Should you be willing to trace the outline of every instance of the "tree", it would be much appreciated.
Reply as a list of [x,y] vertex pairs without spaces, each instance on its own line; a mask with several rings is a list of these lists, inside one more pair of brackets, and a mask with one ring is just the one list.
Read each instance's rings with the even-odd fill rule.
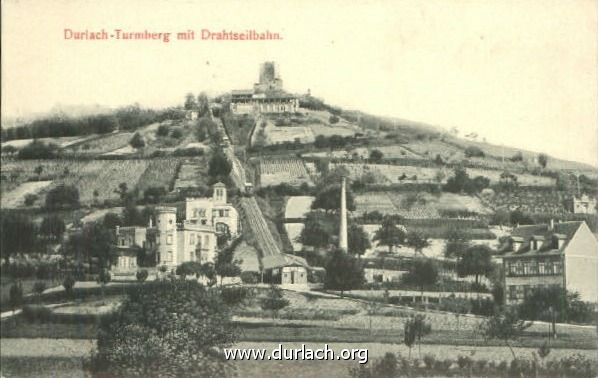
[[538,162],[542,168],[546,168],[546,167],[548,163],[548,156],[545,154],[542,153],[538,155]]
[[108,229],[110,230],[114,230],[117,226],[121,226],[123,225],[123,221],[120,215],[117,214],[113,212],[110,212],[106,213],[103,219],[103,226]]
[[492,251],[487,245],[475,245],[465,250],[458,261],[456,267],[457,274],[461,277],[465,277],[471,275],[475,275],[475,284],[479,283],[478,279],[480,275],[486,276],[491,273],[493,269],[492,256]]
[[276,318],[279,310],[289,305],[290,302],[284,297],[281,289],[277,286],[271,285],[266,296],[261,299],[261,308],[266,311],[272,311],[272,318]]
[[208,290],[195,281],[174,279],[154,281],[139,286],[129,294],[116,313],[100,325],[100,330],[98,334],[97,353],[93,358],[92,369],[101,376],[112,377],[125,377],[133,376],[142,377],[209,376],[226,377],[231,375],[230,365],[222,357],[221,350],[232,345],[237,340],[237,330],[232,321],[230,309],[213,289]]
[[513,308],[507,308],[502,311],[497,313],[481,324],[481,329],[483,334],[486,339],[497,339],[502,340],[512,353],[514,359],[517,359],[513,349],[510,344],[509,341],[517,337],[526,329],[533,324],[530,322],[526,322],[520,318],[517,309]]
[[360,262],[354,257],[349,255],[340,249],[336,249],[326,264],[326,269],[325,288],[331,290],[337,290],[341,291],[341,298],[343,295],[345,290],[351,290],[360,288],[365,281],[363,268]]
[[371,161],[375,163],[380,162],[384,157],[384,155],[381,151],[377,149],[373,149],[370,153],[369,157],[370,161]]
[[145,141],[144,137],[138,132],[136,132],[133,136],[129,142],[129,143],[133,148],[138,149],[145,147],[146,144]]
[[123,201],[127,198],[128,190],[128,186],[126,182],[121,182],[115,190],[114,188],[114,193],[118,194],[121,200],[122,201]]
[[304,222],[304,227],[301,233],[296,240],[306,246],[310,246],[317,249],[324,248],[330,245],[331,241],[331,230],[325,225],[326,221],[322,213],[315,212],[308,213]]
[[227,177],[230,173],[232,169],[232,165],[226,156],[221,150],[217,150],[212,156],[209,162],[208,167],[208,175],[213,178],[216,178],[221,180]]
[[398,226],[394,218],[387,216],[383,220],[380,228],[376,232],[373,239],[375,241],[382,245],[388,246],[389,250],[390,255],[393,247],[398,246],[404,243],[407,236],[406,231],[403,226]]
[[407,234],[406,245],[413,248],[416,254],[418,253],[423,255],[422,250],[430,245],[430,243],[427,236],[417,231],[412,231]]
[[111,276],[108,269],[103,268],[102,267],[98,276],[98,284],[99,282],[101,287],[102,303],[105,304],[105,286],[110,282],[111,278]]
[[47,286],[45,282],[41,281],[36,281],[33,286],[33,292],[37,295],[38,301],[39,303],[41,300],[41,296],[43,292],[47,289]]
[[51,214],[43,218],[42,222],[39,229],[39,233],[46,238],[53,241],[60,241],[66,229],[65,223],[61,217],[55,214]]
[[63,286],[67,295],[70,296],[72,295],[74,286],[76,282],[75,278],[72,275],[68,274],[63,281]]
[[403,281],[408,284],[412,284],[418,287],[421,293],[420,301],[423,303],[423,295],[424,287],[428,285],[434,285],[438,279],[438,270],[436,264],[431,259],[425,258],[418,258],[413,260],[413,262],[408,273],[403,276]]
[[240,275],[241,271],[240,265],[241,261],[237,260],[234,260],[234,245],[232,245],[219,251],[214,265],[215,272],[221,277],[221,285],[222,285],[224,277],[235,277]]
[[6,265],[10,262],[10,256],[20,253],[25,253],[34,251],[37,239],[37,229],[34,223],[27,217],[21,214],[14,214],[8,215],[4,213],[0,217],[1,221],[0,244],[0,254],[5,260]]
[[18,155],[18,159],[53,159],[59,156],[59,150],[58,146],[52,143],[46,143],[36,140],[35,140],[30,143],[24,147],[19,150]]
[[[312,203],[311,208],[314,209],[322,209],[328,212],[332,211],[333,212],[339,211],[340,207],[341,197],[341,189],[340,185],[331,185],[319,191],[316,195],[316,197]],[[346,206],[348,211],[354,211],[355,209],[354,197],[350,190],[346,190]]]
[[185,96],[185,100],[184,105],[185,110],[192,110],[197,109],[197,105],[194,94],[193,93],[189,93]]
[[348,252],[353,255],[357,255],[359,259],[364,254],[367,249],[371,248],[371,244],[368,235],[365,231],[362,226],[352,223],[348,229]]
[[45,203],[46,208],[50,210],[54,210],[68,208],[76,208],[80,206],[79,199],[79,191],[75,186],[71,185],[64,185],[62,184],[57,186],[52,189],[46,194]]
[[23,301],[23,292],[22,283],[19,281],[12,284],[9,290],[9,302],[14,314],[15,311],[17,307],[21,305]]
[[170,130],[169,126],[165,124],[161,124],[156,131],[156,135],[160,137],[165,137],[169,135]]
[[115,238],[114,231],[106,228],[100,223],[89,223],[84,226],[82,231],[83,245],[86,246],[86,251],[91,261],[91,257],[96,258],[98,262],[99,273],[102,274],[103,271],[108,269],[110,266],[114,257],[114,252],[113,247],[115,244]]
[[431,323],[427,322],[425,315],[418,314],[405,321],[404,328],[404,341],[405,345],[409,348],[409,358],[411,358],[411,350],[416,341],[419,345],[419,354],[421,359],[421,341],[423,337],[431,333]]
[[205,92],[202,92],[198,95],[197,100],[197,104],[199,113],[199,117],[202,117],[208,114],[209,114],[209,100]]
[[531,292],[518,307],[519,315],[526,320],[539,320],[551,323],[552,327],[551,333],[553,337],[556,337],[556,323],[573,321],[581,323],[591,321],[591,306],[581,301],[578,293],[567,292],[562,287],[554,286],[556,287],[538,288]]
[[42,165],[38,165],[34,170],[34,171],[37,175],[38,177],[38,181],[40,181],[40,177],[42,172],[43,172],[43,167]]
[[446,243],[444,250],[444,256],[447,258],[459,258],[470,246],[470,239],[468,235],[462,227],[458,226],[450,226],[447,230],[445,236]]
[[194,275],[198,277],[202,272],[202,265],[200,262],[194,261],[188,261],[180,264],[176,269],[176,275],[183,276],[181,277],[186,278],[186,276],[189,276]]
[[143,282],[147,280],[149,274],[147,270],[145,269],[143,269],[136,272],[136,278],[138,282]]

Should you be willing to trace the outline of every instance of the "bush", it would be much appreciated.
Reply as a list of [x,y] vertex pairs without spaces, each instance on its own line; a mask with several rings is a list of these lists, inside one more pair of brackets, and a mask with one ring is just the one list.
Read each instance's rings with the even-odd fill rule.
[[72,295],[73,289],[74,286],[76,282],[75,278],[71,275],[69,275],[64,279],[63,284],[63,286],[68,296]]
[[143,269],[136,272],[136,278],[139,282],[143,282],[147,279],[149,274],[147,270],[145,269]]
[[58,157],[58,146],[54,144],[50,143],[47,144],[37,140],[34,141],[22,148],[18,153],[18,159],[53,159]]
[[133,148],[138,149],[145,147],[146,143],[145,144],[145,140],[143,137],[139,132],[136,132],[133,136],[129,143]]
[[178,139],[182,138],[183,137],[183,133],[181,129],[179,128],[175,128],[171,133],[171,137]]
[[38,196],[34,194],[27,194],[26,196],[25,194],[24,202],[25,206],[32,206],[38,198]]
[[339,117],[335,115],[331,115],[329,118],[329,123],[331,124],[335,124],[339,122]]
[[79,191],[75,186],[71,185],[62,185],[62,184],[54,188],[49,191],[46,196],[45,203],[46,208],[53,210],[65,208],[77,208],[79,205]]
[[38,295],[41,295],[47,288],[47,286],[45,282],[41,281],[38,281],[34,283],[33,288],[33,292]]
[[466,148],[464,152],[466,157],[484,157],[485,155],[483,151],[478,147],[474,146],[470,146]]
[[170,129],[167,125],[163,124],[161,124],[158,128],[156,132],[156,135],[162,137],[168,136]]
[[22,310],[22,314],[25,320],[29,322],[40,322],[49,321],[51,318],[53,313],[52,310],[42,305],[25,305]]
[[432,369],[436,364],[436,360],[434,355],[429,354],[425,354],[423,360],[425,364],[428,369]]
[[230,376],[230,367],[217,350],[231,345],[236,339],[236,330],[232,322],[229,308],[215,291],[207,290],[195,281],[174,279],[150,282],[137,286],[136,290],[131,292],[116,314],[103,321],[98,332],[97,354],[92,357],[91,369],[102,376],[111,377],[148,376],[152,377],[165,376]]
[[241,281],[245,284],[255,284],[259,282],[260,282],[260,274],[257,272],[245,271],[240,274]]

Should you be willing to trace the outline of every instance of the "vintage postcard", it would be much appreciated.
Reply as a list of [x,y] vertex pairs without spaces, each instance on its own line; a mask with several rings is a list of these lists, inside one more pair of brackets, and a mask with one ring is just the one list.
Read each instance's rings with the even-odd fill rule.
[[598,377],[598,2],[591,0],[440,0],[418,1],[374,0],[169,0],[2,0],[0,211],[0,377],[282,377]]

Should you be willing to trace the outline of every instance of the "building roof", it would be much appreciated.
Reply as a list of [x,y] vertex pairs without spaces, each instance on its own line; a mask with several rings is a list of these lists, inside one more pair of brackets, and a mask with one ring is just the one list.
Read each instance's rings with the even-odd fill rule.
[[301,266],[309,268],[309,265],[305,259],[301,257],[293,255],[287,254],[278,254],[274,255],[266,256],[262,258],[262,268],[265,270],[273,269],[288,266]]
[[[555,223],[551,230],[550,225],[546,224],[522,226],[516,228],[512,231],[511,240],[522,243],[518,250],[507,252],[502,256],[506,258],[513,257],[521,257],[543,255],[560,255],[564,250],[573,236],[584,222],[582,221],[573,221],[567,222]],[[531,248],[531,240],[544,241],[541,247],[535,250]],[[555,243],[557,239],[564,239],[565,241],[560,248],[554,248],[559,244]]]

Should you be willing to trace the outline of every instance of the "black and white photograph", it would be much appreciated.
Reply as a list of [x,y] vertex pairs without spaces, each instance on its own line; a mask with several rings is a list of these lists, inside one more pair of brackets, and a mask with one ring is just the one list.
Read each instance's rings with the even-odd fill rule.
[[1,0],[0,249],[0,378],[286,377],[391,378],[407,377],[598,378],[598,0],[351,0],[45,0]]

